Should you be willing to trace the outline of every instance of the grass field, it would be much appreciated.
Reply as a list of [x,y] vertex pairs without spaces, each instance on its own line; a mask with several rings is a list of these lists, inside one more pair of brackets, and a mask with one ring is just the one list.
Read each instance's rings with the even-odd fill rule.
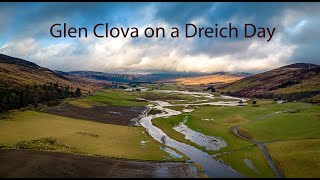
[[306,109],[278,114],[267,118],[266,119],[249,124],[244,125],[241,127],[247,136],[261,142],[271,142],[266,145],[268,151],[275,162],[277,167],[283,176],[288,177],[319,177],[320,175],[318,169],[320,169],[320,133],[319,129],[320,125],[320,106],[313,106]]
[[75,106],[83,108],[92,108],[94,106],[105,106],[105,104],[100,103],[87,99],[77,99],[73,100],[70,100],[66,102],[68,103]]
[[247,124],[240,127],[244,130],[254,139],[261,142],[267,142],[281,140],[290,140],[303,139],[316,138],[320,138],[320,133],[319,129],[320,125],[320,106],[313,106],[310,108],[304,109],[299,111],[289,112],[279,114],[269,117],[265,119],[251,124]]
[[148,102],[137,100],[138,96],[135,93],[131,92],[125,92],[121,90],[107,90],[100,92],[93,94],[95,95],[87,96],[86,99],[101,103],[112,106],[145,106],[149,103]]
[[[218,155],[217,158],[220,159],[234,168],[244,175],[251,178],[262,177],[268,178],[273,177],[271,178],[275,177],[275,176],[272,170],[265,159],[263,154],[260,149],[256,146],[251,146],[249,147],[235,151],[224,154]],[[245,161],[249,161],[253,164],[252,166],[248,165]]]
[[288,178],[293,177],[298,177],[302,178],[311,177],[320,177],[320,139],[305,139],[303,140],[283,141],[271,143],[267,145],[267,149],[269,152],[272,158],[275,162],[278,168],[283,175]]
[[[166,107],[166,108],[178,111],[181,111],[186,108],[182,106],[169,106],[171,107]],[[190,107],[189,106],[189,108],[190,108]]]
[[145,85],[145,87],[150,89],[151,90],[178,90],[182,88],[179,88],[176,84],[172,83],[168,83],[166,84],[149,84]]
[[[0,121],[0,147],[16,147],[33,149],[52,150],[68,152],[73,152],[87,154],[94,154],[104,156],[120,158],[146,160],[150,160],[163,161],[164,157],[169,157],[168,154],[160,149],[160,143],[156,142],[147,134],[143,128],[139,127],[131,127],[105,124],[88,121],[74,119],[43,113],[31,111],[19,111],[4,115]],[[140,142],[145,141],[145,146]]]

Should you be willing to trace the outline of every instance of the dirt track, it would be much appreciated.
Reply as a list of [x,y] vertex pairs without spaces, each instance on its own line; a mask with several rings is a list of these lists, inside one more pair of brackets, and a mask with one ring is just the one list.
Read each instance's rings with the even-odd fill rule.
[[191,165],[186,163],[177,163],[173,162],[165,163],[141,162],[130,161],[88,156],[54,152],[46,152],[26,150],[0,150],[0,177],[27,177],[31,178],[46,177],[132,177],[136,178],[141,177],[145,178],[152,177],[194,177],[194,171]]
[[66,104],[62,106],[52,107],[48,108],[47,111],[49,113],[62,116],[74,118],[94,121],[103,123],[121,125],[130,126],[135,124],[131,122],[131,119],[135,118],[142,114],[146,109],[146,107],[142,107],[126,106],[127,107],[119,106],[94,106],[91,108],[83,108],[75,106],[68,104]]

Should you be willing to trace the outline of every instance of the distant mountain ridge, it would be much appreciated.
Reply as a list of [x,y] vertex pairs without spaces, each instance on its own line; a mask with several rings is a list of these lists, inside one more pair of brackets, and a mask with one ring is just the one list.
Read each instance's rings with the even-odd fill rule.
[[245,77],[253,75],[251,73],[243,72],[216,72],[209,74],[212,75],[227,75],[236,76]]
[[128,73],[124,74],[114,73],[109,73],[90,71],[79,71],[63,72],[55,71],[58,73],[67,77],[74,76],[84,77],[86,78],[98,80],[103,80],[112,82],[133,83],[153,83],[159,81],[164,81],[185,77],[193,77],[206,75],[207,74],[201,73],[194,73],[178,72],[146,73],[141,74],[143,73],[132,74]]
[[143,82],[147,83],[162,82],[174,82],[175,79],[184,78],[191,78],[202,77],[211,75],[220,76],[245,77],[251,75],[251,74],[243,72],[222,72],[206,73],[184,72],[168,72],[146,73],[140,73],[132,74],[128,73],[124,74],[114,73],[109,73],[90,71],[76,71],[66,72],[56,71],[58,74],[63,75],[70,78],[70,76],[76,76],[97,80],[103,80],[113,82],[132,83],[137,82],[135,83]]

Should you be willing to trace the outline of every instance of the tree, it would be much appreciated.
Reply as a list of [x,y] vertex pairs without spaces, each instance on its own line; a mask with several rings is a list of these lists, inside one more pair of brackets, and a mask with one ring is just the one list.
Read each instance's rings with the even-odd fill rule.
[[56,83],[55,84],[49,83],[48,84],[38,85],[15,86],[0,86],[0,112],[4,112],[11,109],[15,109],[27,106],[30,104],[37,108],[38,103],[50,103],[51,101],[56,102],[61,99],[68,97],[76,97],[75,94],[77,94],[77,97],[81,96],[81,91],[79,88],[74,92],[68,89],[71,87],[63,87]]
[[214,88],[212,85],[208,87],[207,88],[206,90],[212,90]]
[[258,102],[254,101],[253,100],[252,104],[256,104]]
[[81,95],[81,91],[79,87],[78,87],[75,92],[75,95],[76,97],[80,97]]

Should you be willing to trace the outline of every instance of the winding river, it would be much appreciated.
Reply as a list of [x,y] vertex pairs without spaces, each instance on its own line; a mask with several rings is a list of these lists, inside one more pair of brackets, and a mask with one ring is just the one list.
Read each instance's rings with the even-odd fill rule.
[[[186,106],[184,107],[193,106],[209,105],[222,106],[235,106],[239,105],[239,100],[246,101],[245,99],[234,98],[227,96],[222,96],[221,99],[224,99],[228,101],[206,102],[199,102],[184,104],[171,104],[167,102],[163,101],[150,101],[154,104],[151,108],[157,109],[163,112],[155,115],[146,115],[141,118],[139,122],[155,140],[161,143],[165,143],[166,146],[170,147],[179,151],[190,158],[194,162],[199,164],[203,168],[205,172],[209,177],[220,178],[226,177],[231,178],[240,178],[244,176],[242,175],[227,165],[220,161],[214,159],[207,153],[190,145],[177,141],[171,138],[167,135],[160,129],[152,124],[152,119],[162,117],[164,118],[181,114],[183,112],[170,109],[165,107],[172,106]],[[180,91],[160,91],[163,93],[177,93],[188,94],[194,96],[200,96],[205,97],[209,100],[215,98],[212,94],[196,92]],[[186,129],[184,132],[187,138],[188,133],[195,133],[195,131],[187,129],[187,127],[182,127]],[[217,150],[221,144],[218,143],[215,145]],[[204,134],[203,138],[207,138]],[[237,101],[230,101],[235,100]],[[217,142],[217,140],[214,141]]]

